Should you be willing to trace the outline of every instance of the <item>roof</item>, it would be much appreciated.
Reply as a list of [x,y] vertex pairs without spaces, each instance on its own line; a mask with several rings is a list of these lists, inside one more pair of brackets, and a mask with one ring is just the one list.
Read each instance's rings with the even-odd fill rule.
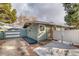
[[70,26],[66,24],[57,23],[53,21],[43,20],[41,19],[40,21],[40,18],[38,18],[34,20],[32,19],[28,19],[30,20],[26,22],[29,23],[36,23],[41,24],[52,25],[64,27],[75,28],[72,26]]
[[69,26],[66,24],[60,24],[52,22],[42,21],[35,21],[35,23],[41,24],[52,25],[64,27],[75,28],[73,26]]

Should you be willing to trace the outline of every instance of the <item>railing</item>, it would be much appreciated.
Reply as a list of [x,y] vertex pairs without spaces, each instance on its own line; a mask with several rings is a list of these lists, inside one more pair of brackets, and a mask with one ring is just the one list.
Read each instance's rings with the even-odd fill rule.
[[11,30],[4,31],[0,31],[0,39],[1,39],[14,38],[21,37],[20,32],[22,31],[20,30],[15,30],[11,29]]

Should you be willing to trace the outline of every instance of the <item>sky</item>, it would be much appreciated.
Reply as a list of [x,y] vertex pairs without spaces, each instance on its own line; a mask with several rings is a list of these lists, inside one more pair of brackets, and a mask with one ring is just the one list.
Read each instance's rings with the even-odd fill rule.
[[46,21],[58,23],[65,23],[64,19],[65,13],[63,5],[60,3],[14,3],[12,4],[13,8],[15,8],[17,11],[17,16],[20,16],[21,14],[26,16],[27,15],[32,16],[36,16],[40,19],[38,20],[45,21]]

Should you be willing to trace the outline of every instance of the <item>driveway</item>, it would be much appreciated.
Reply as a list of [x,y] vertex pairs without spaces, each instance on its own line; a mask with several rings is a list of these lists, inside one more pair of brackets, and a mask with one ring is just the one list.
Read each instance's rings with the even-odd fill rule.
[[10,39],[0,40],[0,56],[29,56],[30,55],[28,51],[27,52],[28,43],[27,43],[21,38],[16,38],[14,39]]

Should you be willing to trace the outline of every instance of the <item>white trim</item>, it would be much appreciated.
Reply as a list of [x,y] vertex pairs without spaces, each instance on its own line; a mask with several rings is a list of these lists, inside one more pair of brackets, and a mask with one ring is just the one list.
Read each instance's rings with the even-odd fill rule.
[[[39,24],[39,28],[38,28],[38,36],[37,37],[39,39],[40,37],[46,33],[46,26],[45,25],[41,25]],[[40,26],[44,26],[44,31],[40,31]],[[41,34],[40,33],[41,33]],[[40,34],[40,35],[39,34]]]

